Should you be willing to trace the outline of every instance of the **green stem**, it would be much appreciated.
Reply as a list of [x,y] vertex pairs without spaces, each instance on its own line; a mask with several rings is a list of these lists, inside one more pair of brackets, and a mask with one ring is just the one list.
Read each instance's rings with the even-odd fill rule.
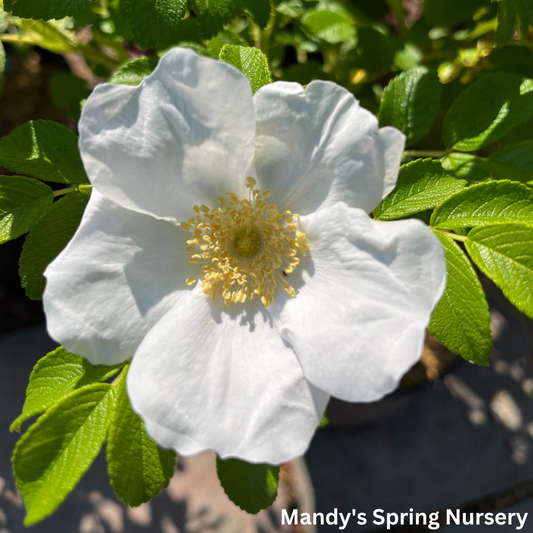
[[335,46],[322,52],[324,64],[323,68],[325,73],[334,73],[339,63],[339,56],[340,46]]
[[[21,20],[16,27],[24,33],[13,33],[0,35],[0,40],[4,42],[34,45],[49,49],[55,52],[64,53],[72,52],[81,54],[86,60],[94,62],[110,69],[114,69],[119,65],[118,61],[106,55],[103,51],[96,47],[91,43],[87,44],[83,44],[76,36],[49,22],[43,21],[38,21],[30,26],[26,20]],[[46,42],[48,34],[54,38],[54,47],[47,46]]]
[[449,233],[448,236],[454,240],[461,242],[465,242],[468,238],[467,236],[462,236],[457,234],[451,233]]
[[70,187],[58,190],[53,192],[54,197],[58,197],[69,193],[70,192],[74,191],[78,188],[75,186],[71,186],[73,187]]
[[427,150],[407,150],[403,152],[403,156],[414,157],[428,157],[439,158],[444,157],[452,153],[452,150],[437,151]]
[[119,62],[103,53],[103,52],[94,46],[90,43],[86,45],[82,45],[78,46],[77,51],[79,53],[88,61],[93,61],[96,63],[112,70],[119,66]]
[[457,241],[461,242],[465,242],[468,238],[467,236],[463,236],[453,233],[452,233],[447,230],[442,230],[437,228],[429,227],[435,232],[439,232],[444,233],[450,238]]
[[406,34],[407,30],[405,22],[405,11],[402,0],[385,0],[397,21],[397,25],[399,36],[402,37]]
[[276,16],[276,12],[273,8],[271,11],[270,18],[267,27],[262,31],[259,26],[255,25],[254,31],[255,35],[255,46],[259,49],[268,57],[268,55],[270,44],[270,38],[275,25]]

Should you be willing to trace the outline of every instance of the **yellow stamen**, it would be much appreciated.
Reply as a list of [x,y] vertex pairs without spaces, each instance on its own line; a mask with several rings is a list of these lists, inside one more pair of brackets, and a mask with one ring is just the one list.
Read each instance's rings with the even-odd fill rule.
[[[194,235],[188,242],[187,251],[192,254],[190,262],[202,264],[203,276],[202,289],[212,300],[221,295],[226,305],[253,299],[257,295],[265,306],[273,304],[277,288],[281,287],[289,296],[295,296],[296,292],[284,278],[300,263],[300,257],[308,247],[305,241],[305,234],[297,229],[298,217],[289,211],[279,213],[276,206],[265,201],[272,191],[261,192],[255,188],[257,181],[253,178],[246,178],[247,186],[250,191],[250,198],[241,200],[231,191],[225,192],[229,199],[218,198],[220,206],[212,209],[204,205],[193,207],[198,216],[180,226]],[[191,276],[186,282],[191,285],[198,280]]]

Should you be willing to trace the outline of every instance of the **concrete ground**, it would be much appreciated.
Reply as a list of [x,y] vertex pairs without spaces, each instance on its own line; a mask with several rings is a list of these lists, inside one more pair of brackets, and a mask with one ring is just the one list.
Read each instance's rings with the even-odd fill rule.
[[[355,509],[370,516],[374,509],[382,508],[387,512],[432,511],[471,505],[476,509],[519,507],[521,513],[531,509],[530,528],[533,520],[533,368],[531,364],[533,340],[531,323],[501,302],[493,301],[492,312],[495,347],[489,367],[483,368],[462,362],[455,364],[443,379],[397,393],[376,404],[356,405],[334,401],[330,406],[330,427],[319,430],[305,459],[290,464],[283,470],[280,494],[274,506],[252,518],[229,502],[219,485],[214,468],[214,456],[210,453],[180,461],[169,487],[147,504],[136,509],[129,509],[115,499],[108,481],[105,459],[102,454],[63,505],[53,516],[32,528],[35,533],[262,533],[281,531],[310,532],[315,528],[280,526],[280,510],[294,504],[302,511],[332,512],[335,508],[345,513]],[[22,533],[24,510],[11,474],[10,456],[18,435],[9,433],[9,424],[20,413],[28,378],[35,361],[55,347],[43,328],[31,328],[0,337],[0,533]],[[349,527],[347,531],[381,531],[384,527],[370,525]],[[441,531],[464,533],[466,528],[450,527]],[[339,527],[323,525],[318,531],[339,531]],[[422,530],[405,527],[394,530],[405,533]],[[491,530],[486,527],[468,529]]]
[[[367,407],[344,404],[329,406],[341,411],[342,416],[335,416],[337,427],[318,432],[306,457],[311,477],[316,488],[318,510],[328,511],[336,507],[345,513],[354,508],[370,516],[374,509],[381,508],[389,512],[423,511],[427,512],[459,507],[478,499],[482,505],[484,497],[510,490],[518,484],[533,481],[533,410],[532,323],[509,307],[493,302],[491,311],[494,347],[490,366],[485,368],[462,362],[456,366],[440,381],[395,395]],[[378,411],[373,421],[361,424],[364,410]],[[334,527],[324,527],[322,531],[339,531]],[[515,503],[512,498],[507,498],[506,505]],[[363,530],[381,529],[370,525]],[[526,495],[533,496],[533,486]]]

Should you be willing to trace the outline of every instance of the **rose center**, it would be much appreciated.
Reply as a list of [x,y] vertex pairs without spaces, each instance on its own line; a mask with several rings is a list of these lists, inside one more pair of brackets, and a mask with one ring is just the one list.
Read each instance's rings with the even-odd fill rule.
[[239,230],[236,234],[234,244],[236,253],[242,257],[246,258],[250,258],[256,255],[261,249],[262,240],[257,231],[250,227]]
[[[291,296],[295,296],[295,291],[285,279],[296,267],[308,247],[303,233],[298,230],[298,216],[288,211],[279,214],[276,206],[267,202],[270,191],[262,193],[255,189],[256,181],[252,178],[247,178],[247,187],[250,191],[249,198],[240,200],[233,192],[226,192],[227,199],[219,198],[220,206],[214,209],[206,206],[194,206],[197,216],[180,225],[193,234],[187,249],[192,255],[190,262],[202,264],[203,277],[202,284],[204,292],[214,300],[219,294],[227,305],[259,297],[266,307],[273,303],[277,288],[281,287]],[[191,276],[186,283],[193,284],[198,280]]]

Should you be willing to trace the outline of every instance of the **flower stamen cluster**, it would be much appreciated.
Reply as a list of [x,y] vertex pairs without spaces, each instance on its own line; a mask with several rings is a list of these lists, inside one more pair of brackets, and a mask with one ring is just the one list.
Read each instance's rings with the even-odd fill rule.
[[[189,262],[203,264],[203,290],[214,300],[218,294],[222,296],[226,305],[259,297],[264,305],[268,306],[274,302],[276,288],[280,286],[291,296],[295,296],[295,289],[283,278],[294,270],[308,247],[305,240],[305,234],[298,230],[297,223],[299,216],[288,211],[279,214],[276,204],[270,204],[266,201],[270,195],[270,191],[261,192],[255,188],[257,182],[252,178],[247,178],[247,187],[250,191],[249,198],[240,200],[233,192],[225,192],[229,199],[217,198],[222,206],[212,209],[204,205],[194,206],[197,216],[180,225],[194,236],[188,242],[188,251],[193,254]],[[192,276],[186,283],[193,284],[198,280]]]

